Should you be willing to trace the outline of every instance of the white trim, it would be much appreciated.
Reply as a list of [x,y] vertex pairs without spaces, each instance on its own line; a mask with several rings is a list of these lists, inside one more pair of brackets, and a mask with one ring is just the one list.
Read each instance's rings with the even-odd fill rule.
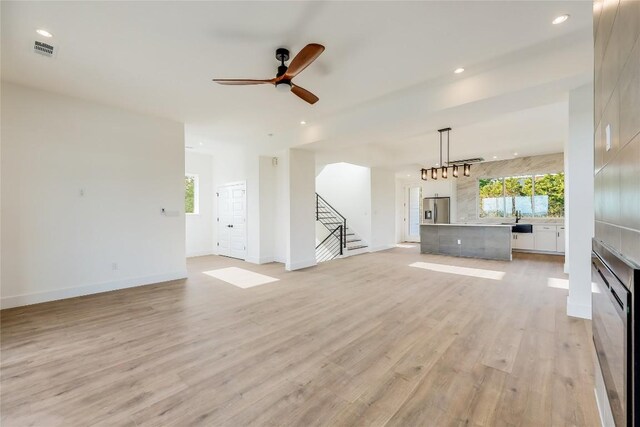
[[215,255],[214,251],[211,249],[207,250],[197,251],[187,253],[186,256],[186,258],[198,257],[202,256]]
[[604,423],[604,415],[600,402],[599,403],[598,393],[596,388],[594,388],[594,392],[598,414],[599,414],[600,424],[602,427],[606,427]]
[[312,267],[317,265],[317,261],[314,257],[314,259],[306,260],[307,261],[298,262],[291,264],[287,263],[286,265],[285,263],[285,268],[287,271],[291,271],[305,268]]
[[70,288],[66,288],[49,291],[0,298],[0,307],[2,309],[35,304],[93,294],[159,283],[187,278],[187,269],[179,271],[149,276],[128,278],[115,281],[86,285]]
[[410,222],[409,223],[410,215],[410,192],[412,188],[418,188],[419,190],[418,200],[419,208],[418,214],[419,216],[418,223],[419,227],[421,222],[420,219],[423,214],[423,190],[422,186],[419,182],[418,184],[408,184],[403,186],[403,226],[402,235],[403,241],[417,243],[420,241],[420,235],[412,236],[409,234]]
[[574,303],[570,301],[569,297],[567,297],[567,315],[573,317],[581,318],[590,320],[592,316],[591,307],[590,305],[578,304]]

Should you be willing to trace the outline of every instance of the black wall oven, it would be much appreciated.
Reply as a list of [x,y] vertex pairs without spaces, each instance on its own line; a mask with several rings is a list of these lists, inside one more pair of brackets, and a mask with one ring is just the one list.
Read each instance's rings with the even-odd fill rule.
[[592,315],[593,338],[612,413],[616,426],[640,426],[640,415],[637,411],[640,394],[638,388],[640,384],[637,377],[639,371],[638,354],[635,350],[639,328],[636,326],[634,285],[640,277],[638,268],[619,254],[594,239],[592,255],[592,281],[596,286],[592,294]]

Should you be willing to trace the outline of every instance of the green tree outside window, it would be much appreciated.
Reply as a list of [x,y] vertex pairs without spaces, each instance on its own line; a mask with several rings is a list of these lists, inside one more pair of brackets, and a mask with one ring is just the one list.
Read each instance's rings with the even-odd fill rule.
[[194,209],[195,205],[195,189],[196,185],[194,176],[185,176],[185,213],[195,213]]

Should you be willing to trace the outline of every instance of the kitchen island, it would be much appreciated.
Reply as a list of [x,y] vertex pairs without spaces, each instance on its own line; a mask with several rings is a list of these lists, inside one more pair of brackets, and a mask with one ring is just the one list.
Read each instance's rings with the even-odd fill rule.
[[512,226],[497,224],[420,224],[421,253],[438,254],[463,257],[479,258],[497,260],[511,260],[512,240]]

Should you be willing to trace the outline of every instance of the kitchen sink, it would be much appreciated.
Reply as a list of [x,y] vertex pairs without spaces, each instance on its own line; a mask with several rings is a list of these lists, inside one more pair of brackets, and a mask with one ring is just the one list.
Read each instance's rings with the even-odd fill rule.
[[533,231],[532,224],[523,224],[505,223],[501,223],[504,225],[512,225],[512,232],[517,233],[532,233]]

